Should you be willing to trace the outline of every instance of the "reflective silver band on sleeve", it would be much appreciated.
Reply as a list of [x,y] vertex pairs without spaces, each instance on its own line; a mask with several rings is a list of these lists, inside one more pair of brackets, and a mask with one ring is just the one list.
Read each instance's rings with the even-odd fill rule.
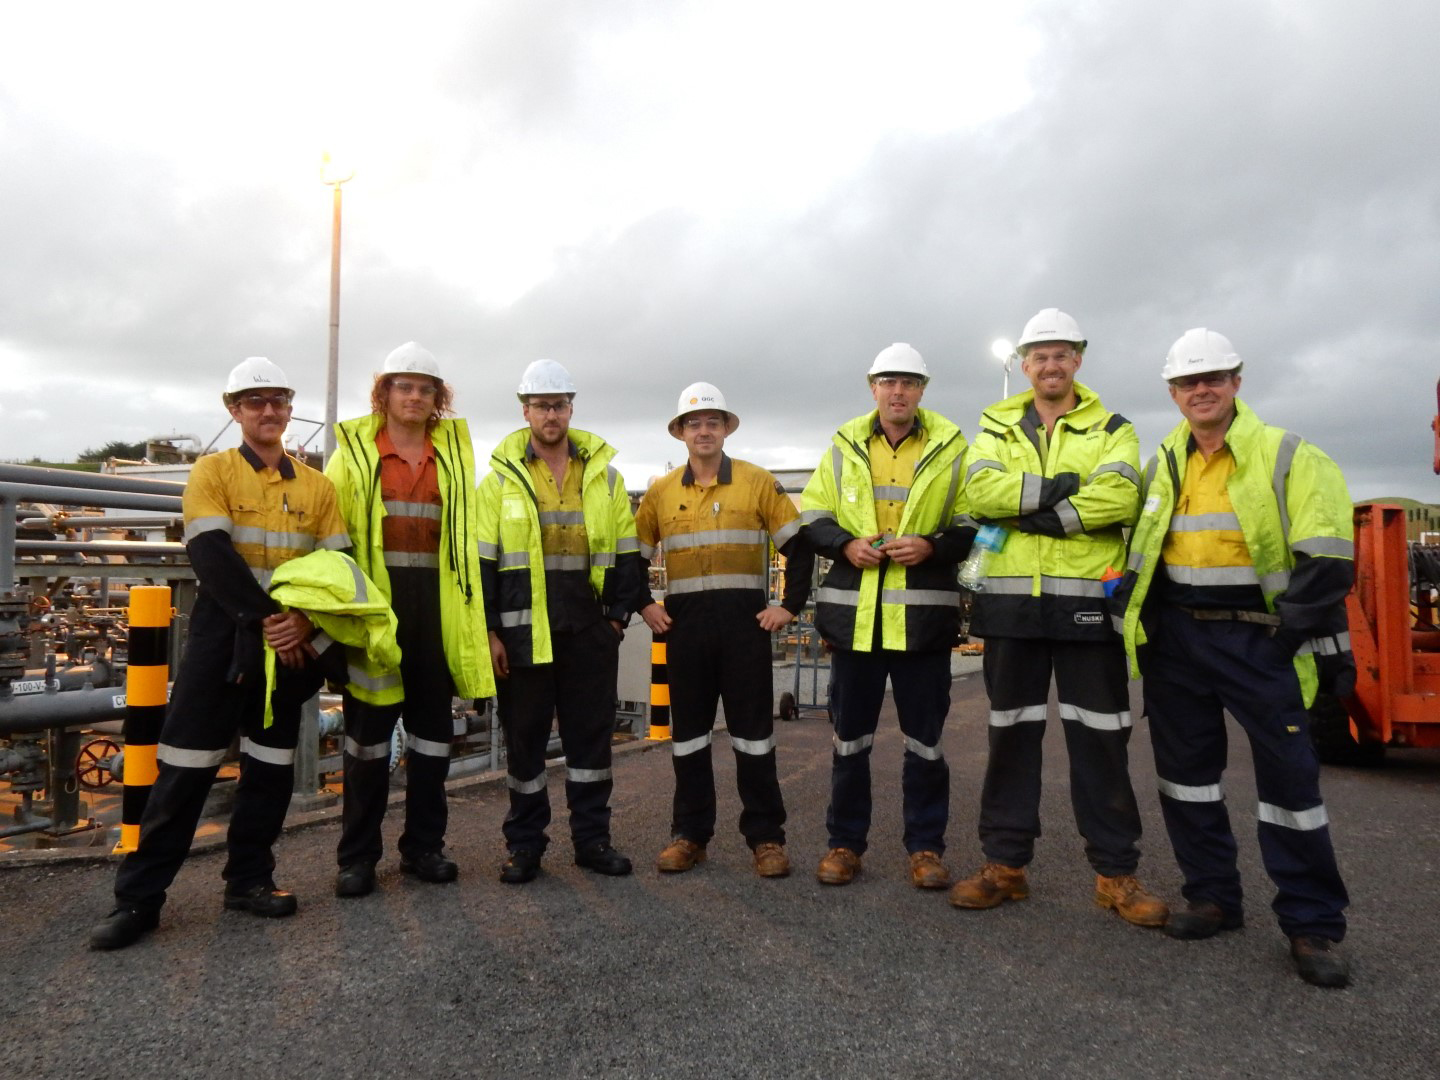
[[617,538],[615,550],[615,554],[619,555],[634,554],[640,552],[641,546],[638,537],[631,535]]
[[258,744],[245,737],[241,737],[239,747],[240,753],[256,761],[275,766],[288,766],[293,765],[295,754],[295,748],[279,748]]
[[1126,563],[1127,569],[1132,570],[1138,574],[1145,565],[1146,557],[1144,553],[1137,551],[1132,551],[1129,556]]
[[951,522],[952,526],[961,527],[980,528],[980,523],[973,516],[967,513],[953,515]]
[[652,559],[657,549],[655,546],[642,543],[639,550],[641,557],[647,561]]
[[616,565],[617,557],[617,552],[592,552],[589,556],[589,564],[591,568],[598,568],[607,569],[612,568]]
[[400,552],[386,550],[383,556],[383,562],[387,567],[406,568],[422,568],[439,569],[439,557],[437,553],[417,552]]
[[546,774],[543,770],[535,777],[528,781],[522,781],[511,775],[507,776],[507,785],[510,790],[518,794],[524,795],[533,794],[543,791],[546,787]]
[[500,623],[502,627],[513,627],[531,625],[532,621],[532,609],[525,609],[517,611],[500,612]]
[[1290,570],[1281,569],[1263,576],[1258,580],[1263,592],[1270,596],[1284,591],[1288,586],[1290,579]]
[[587,769],[567,767],[566,774],[567,781],[577,783],[597,783],[612,780],[612,769]]
[[1201,785],[1182,785],[1157,777],[1157,786],[1160,794],[1176,801],[1197,803],[1223,801],[1224,797],[1221,784]]
[[674,757],[686,756],[704,749],[712,744],[713,732],[708,732],[701,736],[681,742],[672,742],[672,753]]
[[754,589],[765,590],[767,582],[764,575],[733,574],[721,575],[703,575],[695,577],[676,579],[672,577],[668,583],[668,592],[673,595],[723,589]]
[[929,761],[937,761],[943,759],[943,752],[939,746],[928,746],[907,735],[904,739],[905,750]]
[[352,601],[359,604],[368,603],[368,590],[367,579],[356,563],[352,560],[347,560],[346,564],[351,574],[352,584]]
[[809,510],[803,510],[800,515],[800,520],[803,525],[809,525],[821,520],[836,520],[833,511],[826,509],[811,509]]
[[773,543],[777,549],[782,548],[791,539],[798,534],[802,526],[801,520],[797,517],[774,531],[771,535]]
[[1352,647],[1350,633],[1346,631],[1336,635],[1327,635],[1310,639],[1302,643],[1296,653],[1302,654],[1311,653],[1316,655],[1327,656],[1339,655],[1351,651]]
[[1119,474],[1132,482],[1138,487],[1141,481],[1139,475],[1133,467],[1124,462],[1111,462],[1096,468],[1087,480],[1092,480],[1105,473],[1113,472]]
[[1329,556],[1353,559],[1354,555],[1353,538],[1315,537],[1305,540],[1297,541],[1291,546],[1294,553],[1315,556]]
[[442,742],[420,738],[407,731],[405,739],[407,749],[415,753],[426,756],[449,759],[451,751],[451,745],[447,742]]
[[498,558],[498,569],[503,570],[509,570],[530,566],[530,555],[525,550],[500,554]]
[[1298,831],[1312,831],[1325,827],[1328,823],[1328,814],[1323,804],[1306,810],[1294,811],[1266,802],[1259,802],[1257,806],[1257,815],[1260,822],[1266,823]]
[[665,538],[664,542],[669,553],[697,547],[724,544],[733,545],[760,545],[767,542],[768,534],[763,530],[718,529],[675,534]]
[[834,753],[839,756],[853,756],[872,747],[874,740],[874,733],[851,740],[842,740],[837,736],[832,735],[832,740]]
[[365,761],[370,761],[389,758],[390,744],[389,740],[364,746],[352,738],[346,735],[343,744],[344,753],[358,760]]
[[479,557],[490,561],[494,561],[498,559],[500,554],[499,544],[483,541],[477,541],[477,552]]
[[335,643],[334,639],[326,633],[322,631],[317,632],[308,642],[317,654],[322,654]]
[[1067,536],[1071,536],[1083,531],[1083,524],[1078,513],[1068,498],[1059,502],[1052,508],[1056,514]]
[[752,756],[763,756],[774,751],[776,744],[776,739],[773,734],[768,739],[756,740],[742,739],[731,735],[731,744],[735,751]]
[[197,536],[209,531],[221,531],[228,535],[232,534],[233,522],[229,516],[212,516],[193,519],[186,523],[183,533],[183,541],[188,543]]
[[561,511],[541,511],[538,516],[540,525],[562,526],[585,525],[584,511]]
[[991,459],[977,459],[971,463],[966,471],[965,478],[967,484],[975,474],[984,469],[993,469],[998,471],[1005,472],[1004,467],[999,461]]
[[194,769],[204,769],[217,768],[224,760],[229,747],[216,750],[200,750],[180,748],[160,742],[157,747],[156,755],[158,761],[175,767]]
[[397,500],[382,500],[382,504],[387,514],[391,516],[407,517],[439,521],[442,516],[442,507],[436,504],[428,503],[409,502]]
[[338,533],[319,539],[315,546],[321,550],[340,551],[353,546],[351,538],[345,533]]
[[1107,713],[1090,710],[1061,702],[1059,706],[1059,715],[1062,720],[1078,721],[1086,727],[1094,730],[1117,731],[1133,727],[1131,713],[1127,710],[1116,713]]
[[1047,717],[1047,705],[1039,704],[1004,710],[991,710],[989,714],[989,727],[1006,727],[1025,722],[1044,722]]
[[1031,513],[1040,509],[1040,503],[1041,491],[1044,478],[1036,474],[1024,473],[1022,477],[1021,492],[1019,510],[1021,514]]

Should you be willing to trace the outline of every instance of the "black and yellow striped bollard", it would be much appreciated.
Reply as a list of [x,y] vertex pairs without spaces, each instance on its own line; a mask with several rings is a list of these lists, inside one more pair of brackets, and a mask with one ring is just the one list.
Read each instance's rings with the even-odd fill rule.
[[130,589],[126,712],[123,729],[125,743],[124,758],[121,833],[114,854],[126,854],[137,850],[142,814],[158,773],[157,747],[167,704],[169,638],[172,615],[171,592],[169,586],[135,586]]
[[653,740],[666,740],[670,738],[670,702],[665,635],[655,634],[652,641],[651,658],[650,719],[649,738]]

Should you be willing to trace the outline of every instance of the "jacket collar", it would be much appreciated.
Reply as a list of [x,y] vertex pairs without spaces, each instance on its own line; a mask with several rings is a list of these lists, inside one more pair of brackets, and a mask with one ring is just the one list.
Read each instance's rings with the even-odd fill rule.
[[[721,462],[717,476],[717,484],[728,484],[732,482],[732,466],[731,459],[722,452]],[[692,486],[695,482],[693,470],[687,460],[682,477],[682,484],[686,486]]]
[[[267,467],[265,463],[249,445],[242,442],[239,448],[240,455],[257,472]],[[276,468],[283,479],[294,479],[296,475],[293,459],[287,454],[283,454]]]

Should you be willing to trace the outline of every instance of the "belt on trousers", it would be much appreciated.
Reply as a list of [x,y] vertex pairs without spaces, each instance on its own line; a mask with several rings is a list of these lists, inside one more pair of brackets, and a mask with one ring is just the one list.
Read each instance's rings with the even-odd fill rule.
[[1179,609],[1199,621],[1236,621],[1252,623],[1272,627],[1279,627],[1282,621],[1280,616],[1275,614],[1235,609],[1217,609],[1195,608],[1177,605]]

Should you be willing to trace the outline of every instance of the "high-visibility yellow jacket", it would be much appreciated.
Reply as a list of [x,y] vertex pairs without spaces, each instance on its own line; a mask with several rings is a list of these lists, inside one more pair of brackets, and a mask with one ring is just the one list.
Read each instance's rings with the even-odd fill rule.
[[[537,496],[525,461],[530,430],[526,427],[507,436],[491,454],[491,471],[480,483],[478,520],[479,554],[489,628],[499,633],[511,665],[530,666],[553,662],[546,594],[543,547]],[[630,614],[617,588],[619,560],[633,562],[643,578],[634,518],[623,478],[610,463],[617,451],[597,435],[571,428],[568,436],[576,451],[572,467],[582,467],[581,498],[590,559],[589,582],[606,616],[624,622]]]
[[1093,391],[1076,381],[1077,406],[1058,420],[1049,435],[1033,406],[1033,389],[987,407],[965,458],[965,489],[971,515],[978,521],[999,523],[1008,530],[1005,545],[991,560],[983,590],[976,596],[970,631],[978,635],[1076,640],[1114,640],[1101,579],[1107,569],[1123,570],[1126,546],[1124,528],[1133,524],[1139,511],[1139,450],[1134,428],[1124,417],[1107,410]]
[[[442,642],[457,697],[478,698],[493,696],[495,687],[488,646],[478,555],[477,499],[473,451],[467,423],[461,418],[442,418],[431,432],[442,504],[439,559],[440,611]],[[384,562],[383,520],[386,515],[380,488],[380,459],[375,440],[384,424],[384,416],[372,414],[336,424],[337,446],[324,472],[334,483],[340,509],[353,544],[355,560],[388,600],[392,596],[389,572]]]
[[952,648],[958,636],[959,592],[955,567],[967,552],[975,530],[967,525],[961,470],[966,441],[959,428],[940,414],[921,408],[916,415],[928,438],[908,491],[897,535],[921,535],[936,546],[933,557],[909,569],[891,561],[861,571],[844,558],[843,547],[851,540],[879,532],[868,447],[877,417],[875,411],[847,422],[837,432],[802,494],[802,520],[815,551],[835,561],[816,595],[816,628],[833,647],[868,653],[875,645],[877,618],[880,626],[879,648],[897,651],[923,651]]
[[[358,698],[372,704],[394,704],[403,698],[398,668],[401,655],[396,635],[397,622],[386,598],[352,558],[340,552],[321,550],[286,562],[274,570],[269,595],[285,609],[302,611],[321,633],[310,644],[320,653],[336,641],[347,648],[347,689]],[[271,724],[270,694],[275,686],[276,653],[265,645],[267,685],[265,727]]]
[[[1349,652],[1343,603],[1353,579],[1353,537],[1352,506],[1341,471],[1325,453],[1296,434],[1264,424],[1242,401],[1235,400],[1236,415],[1225,437],[1236,466],[1226,486],[1257,575],[1267,611],[1281,617],[1277,636],[1296,649],[1294,661],[1306,705],[1312,704],[1317,685],[1315,656]],[[1137,650],[1146,643],[1147,602],[1156,574],[1162,572],[1160,555],[1183,480],[1191,443],[1189,423],[1183,420],[1167,437],[1148,466],[1142,484],[1142,511],[1132,534],[1126,572],[1112,605],[1125,641],[1133,677],[1142,674]]]

